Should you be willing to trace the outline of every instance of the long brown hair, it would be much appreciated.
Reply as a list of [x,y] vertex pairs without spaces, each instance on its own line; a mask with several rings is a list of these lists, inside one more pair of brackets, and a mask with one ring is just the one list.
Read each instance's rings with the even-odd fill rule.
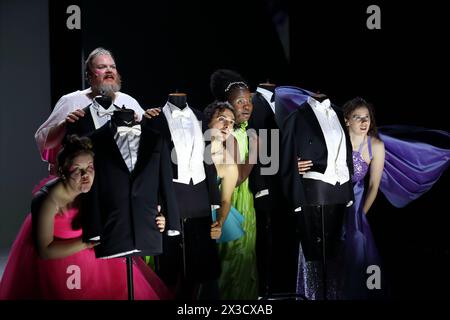
[[360,97],[356,97],[346,102],[343,106],[343,111],[344,117],[347,121],[350,120],[350,116],[354,110],[355,110],[361,107],[366,107],[368,110],[370,118],[370,126],[368,131],[368,135],[374,137],[379,138],[375,118],[375,114],[373,106],[362,98]]

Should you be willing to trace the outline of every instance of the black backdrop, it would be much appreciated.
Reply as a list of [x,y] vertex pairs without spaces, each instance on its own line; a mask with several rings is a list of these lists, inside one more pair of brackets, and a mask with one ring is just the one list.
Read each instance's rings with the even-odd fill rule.
[[[82,30],[75,34],[55,26],[56,18],[51,26],[52,99],[54,103],[62,94],[80,88],[81,61],[95,47],[104,46],[114,53],[119,70],[123,78],[123,91],[135,97],[144,108],[164,105],[168,93],[178,90],[186,92],[191,106],[201,109],[213,99],[209,91],[209,76],[213,70],[224,67],[238,70],[254,86],[268,79],[281,85],[295,85],[327,93],[338,105],[355,96],[361,96],[375,105],[378,124],[404,124],[421,126],[449,131],[446,109],[446,92],[449,49],[443,47],[447,38],[445,12],[441,1],[429,1],[425,4],[398,1],[394,4],[380,1],[353,3],[314,1],[272,1],[240,0],[200,2],[188,1],[142,1],[132,0],[117,2],[85,1],[50,1],[50,13],[62,15],[68,4],[78,3],[82,11]],[[450,284],[449,220],[446,199],[449,187],[449,175],[447,171],[430,192],[403,209],[392,208],[381,193],[368,216],[385,264],[383,274],[388,280],[390,298],[430,298],[449,297],[447,288]],[[278,9],[289,15],[289,59],[286,55],[273,23],[273,18]],[[381,7],[381,30],[368,30],[366,26],[366,9],[372,3]],[[68,65],[72,65],[72,69],[57,73]]]

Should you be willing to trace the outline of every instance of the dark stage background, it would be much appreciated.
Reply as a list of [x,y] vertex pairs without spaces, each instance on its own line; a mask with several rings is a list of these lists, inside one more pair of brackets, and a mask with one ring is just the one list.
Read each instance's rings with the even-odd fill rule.
[[[38,102],[39,114],[30,107],[26,115],[38,119],[26,133],[16,133],[21,139],[32,140],[32,135],[61,95],[83,87],[83,61],[92,49],[102,46],[113,51],[123,82],[122,90],[136,98],[143,108],[163,106],[169,93],[177,90],[187,93],[190,106],[202,109],[213,99],[209,91],[209,76],[216,68],[231,68],[239,71],[253,87],[267,79],[280,85],[294,85],[326,93],[338,106],[354,96],[361,96],[375,105],[378,125],[407,124],[449,131],[446,102],[449,49],[443,43],[448,38],[446,12],[441,1],[430,1],[420,4],[407,1],[386,2],[276,1],[237,0],[204,2],[182,1],[65,1],[50,0],[41,2],[40,8],[47,8],[48,15],[41,15],[48,23],[48,28],[39,32],[33,27],[33,17],[26,17],[21,21],[34,36],[49,39],[48,52],[32,67],[20,71],[22,76],[50,73],[50,77],[33,82],[33,87],[52,97]],[[450,274],[450,242],[448,206],[449,175],[447,171],[432,190],[403,209],[395,209],[380,193],[368,216],[385,265],[382,271],[388,282],[389,298],[449,298]],[[2,141],[2,171],[9,170],[12,178],[2,183],[2,203],[11,203],[10,185],[21,185],[20,198],[29,202],[28,191],[36,180],[20,176],[21,167],[6,160],[9,148],[17,148],[17,138]],[[1,208],[2,226],[0,240],[3,247],[8,248],[24,216],[23,204]],[[381,7],[381,30],[370,30],[366,27],[367,7],[375,3]],[[73,3],[81,7],[81,30],[66,29],[67,7]],[[27,51],[14,47],[19,53],[33,56],[42,44],[30,41],[22,45]],[[6,114],[2,111],[2,134],[23,121],[18,116],[13,125],[5,120]],[[36,147],[28,161],[43,167]],[[12,97],[7,107],[19,110],[25,108]],[[11,8],[12,1],[1,0],[2,8]],[[2,31],[2,48],[10,43]],[[8,83],[2,82],[2,94],[8,90]],[[19,88],[23,83],[16,81],[13,88]],[[14,51],[4,59],[13,57]]]

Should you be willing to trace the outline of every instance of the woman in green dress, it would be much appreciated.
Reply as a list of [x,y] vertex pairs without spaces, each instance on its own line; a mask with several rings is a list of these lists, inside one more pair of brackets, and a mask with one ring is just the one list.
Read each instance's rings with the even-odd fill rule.
[[233,151],[235,160],[238,165],[239,176],[237,184],[233,192],[231,203],[244,217],[243,226],[244,236],[236,240],[219,244],[219,254],[221,261],[222,272],[219,281],[220,294],[222,299],[257,299],[257,275],[255,246],[256,236],[256,226],[255,211],[253,203],[253,196],[249,188],[248,178],[256,158],[256,149],[257,139],[256,135],[250,135],[246,130],[253,108],[250,89],[243,78],[237,73],[231,70],[222,69],[216,71],[212,74],[210,84],[212,93],[218,101],[227,101],[235,108],[236,126],[231,138],[227,143],[227,148]]

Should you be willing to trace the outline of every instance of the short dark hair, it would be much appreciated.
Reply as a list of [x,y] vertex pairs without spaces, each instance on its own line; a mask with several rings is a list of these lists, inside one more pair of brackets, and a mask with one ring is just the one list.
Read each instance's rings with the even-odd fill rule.
[[217,112],[222,112],[227,109],[231,111],[235,117],[235,110],[231,104],[225,101],[218,101],[216,100],[208,105],[204,110],[204,114],[207,122],[209,124],[216,113]]
[[87,137],[80,137],[76,135],[68,135],[64,140],[62,149],[58,152],[56,165],[57,171],[58,176],[68,176],[70,167],[73,163],[73,159],[78,156],[82,154],[88,154],[94,157],[93,146],[91,140]]
[[344,104],[342,109],[343,109],[344,118],[348,120],[350,119],[350,116],[353,111],[361,107],[365,107],[368,109],[370,118],[370,126],[368,131],[368,135],[371,136],[375,136],[373,137],[379,138],[375,119],[375,114],[373,106],[361,97],[357,97],[348,101]]

